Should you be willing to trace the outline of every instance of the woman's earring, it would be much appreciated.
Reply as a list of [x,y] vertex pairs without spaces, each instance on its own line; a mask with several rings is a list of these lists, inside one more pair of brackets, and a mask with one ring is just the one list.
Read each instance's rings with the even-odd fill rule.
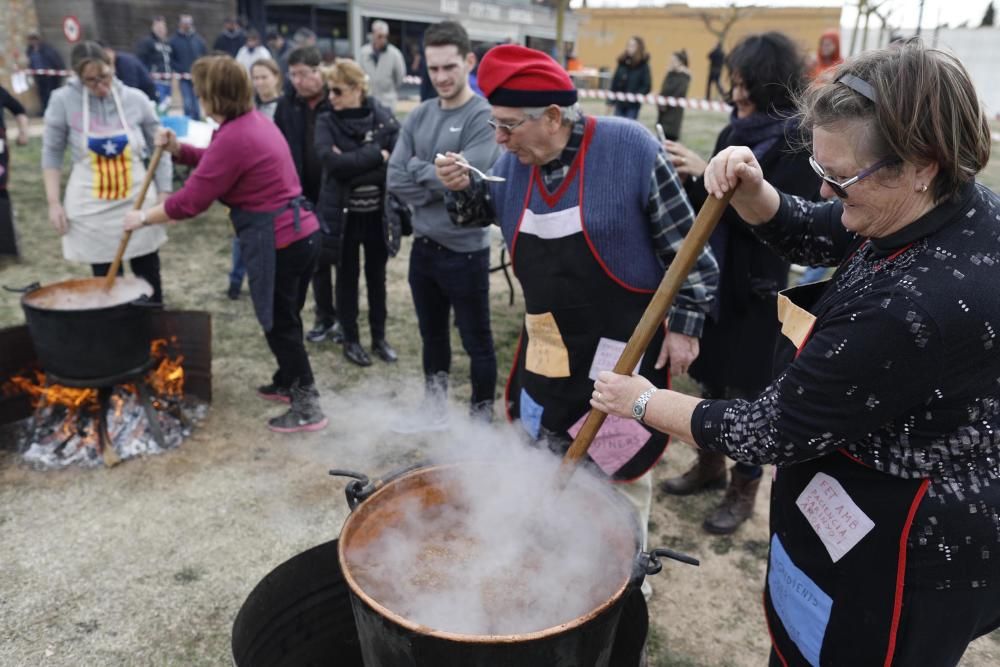
[[928,190],[928,186],[927,184],[923,184],[920,189],[919,192],[924,193]]

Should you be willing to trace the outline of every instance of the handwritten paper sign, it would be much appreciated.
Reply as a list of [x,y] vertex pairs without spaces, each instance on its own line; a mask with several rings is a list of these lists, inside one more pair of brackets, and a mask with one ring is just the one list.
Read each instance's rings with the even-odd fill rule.
[[836,479],[824,473],[817,473],[796,500],[796,504],[802,512],[825,546],[833,562],[836,562],[852,549],[865,535],[873,529],[875,524],[855,503]]
[[[607,475],[612,475],[624,466],[649,440],[650,434],[643,426],[633,419],[609,415],[604,421],[588,451],[589,456]],[[586,413],[567,431],[574,439],[582,427],[588,413]]]
[[[601,337],[590,368],[589,375],[590,379],[596,381],[599,373],[603,371],[611,371],[619,359],[626,346],[626,342]],[[641,363],[642,358],[633,370],[632,375],[636,374]]]
[[784,293],[779,293],[777,303],[778,319],[782,324],[781,333],[789,339],[797,349],[801,348],[812,330],[816,317],[804,309],[796,305]]
[[795,565],[784,548],[776,533],[771,541],[768,587],[772,604],[787,633],[810,665],[818,667],[823,642],[832,611],[832,599],[803,571]]
[[570,377],[569,355],[554,317],[551,313],[534,314],[526,313],[525,322],[528,338],[525,366],[528,371],[546,377],[553,378]]

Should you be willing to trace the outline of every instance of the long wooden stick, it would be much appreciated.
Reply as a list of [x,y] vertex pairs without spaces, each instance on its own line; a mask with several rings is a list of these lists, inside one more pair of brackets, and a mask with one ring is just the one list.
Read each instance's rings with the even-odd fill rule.
[[[635,369],[658,329],[662,326],[667,313],[677,294],[709,239],[732,195],[730,191],[721,199],[709,196],[699,212],[696,219],[665,274],[614,368],[614,373],[629,375]],[[593,407],[563,459],[560,476],[562,484],[567,483],[579,461],[584,457],[608,414]]]
[[[155,170],[162,156],[164,148],[157,145],[152,156],[139,192],[132,210],[141,210],[146,194],[153,179]],[[113,286],[122,262],[124,254],[132,234],[131,229],[124,232],[117,251],[106,278],[104,286],[106,291],[110,291]]]

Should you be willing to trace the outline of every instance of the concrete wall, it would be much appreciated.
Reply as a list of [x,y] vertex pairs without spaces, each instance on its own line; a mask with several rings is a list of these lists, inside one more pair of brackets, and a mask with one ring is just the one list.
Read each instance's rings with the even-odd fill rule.
[[[705,12],[721,17],[726,10],[710,8],[692,8],[685,4],[674,4],[655,8],[621,8],[579,9],[575,11],[578,21],[577,53],[585,67],[608,67],[613,71],[618,56],[622,53],[629,38],[635,34],[643,38],[650,53],[654,90],[658,90],[673,52],[682,48],[687,49],[692,73],[691,96],[704,97],[708,71],[707,55],[718,41],[706,28],[699,14]],[[784,32],[798,43],[804,55],[814,53],[821,33],[828,28],[839,25],[841,10],[839,6],[823,8],[752,8],[732,28],[723,47],[727,50],[748,34],[776,30]]]

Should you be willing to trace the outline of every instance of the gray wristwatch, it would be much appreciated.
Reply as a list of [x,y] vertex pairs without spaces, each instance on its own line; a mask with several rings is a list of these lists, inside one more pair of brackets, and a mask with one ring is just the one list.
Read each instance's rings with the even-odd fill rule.
[[640,395],[633,404],[632,413],[633,417],[639,422],[645,424],[644,419],[647,404],[652,395],[658,390],[654,387],[647,390]]

